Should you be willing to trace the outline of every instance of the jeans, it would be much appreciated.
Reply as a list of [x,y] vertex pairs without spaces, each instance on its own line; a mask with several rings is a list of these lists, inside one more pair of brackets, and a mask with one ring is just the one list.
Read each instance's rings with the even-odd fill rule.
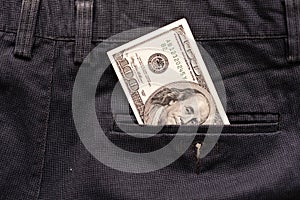
[[[45,0],[2,0],[0,4],[0,200],[64,199],[213,199],[298,199],[300,194],[300,103],[300,78],[300,3],[296,0],[255,0],[213,1],[177,0],[179,1],[139,0],[108,1],[104,0],[71,1]],[[160,27],[184,17],[188,20],[196,41],[200,42],[213,59],[222,75],[227,97],[227,112],[231,125],[224,127],[218,143],[210,153],[200,161],[200,166],[196,165],[194,144],[177,160],[165,168],[153,172],[138,174],[122,172],[107,167],[93,157],[85,147],[79,137],[73,120],[72,109],[72,92],[75,78],[83,60],[91,50],[111,36],[123,31],[139,27]],[[128,151],[137,152],[151,152],[168,144],[177,132],[173,127],[167,127],[154,137],[148,138],[136,138],[123,133],[115,124],[115,115],[129,117],[125,109],[129,102],[122,92],[118,98],[111,95],[118,80],[111,65],[105,71],[99,82],[96,93],[96,108],[98,119],[108,138],[118,146]],[[195,143],[203,141],[205,134],[205,127],[199,127],[194,140]],[[111,102],[118,102],[118,113],[112,113]],[[144,134],[132,127],[131,131],[136,134]],[[124,125],[130,128],[135,125],[125,121]],[[190,133],[186,130],[182,137]],[[195,173],[195,168],[199,168],[199,173]]]

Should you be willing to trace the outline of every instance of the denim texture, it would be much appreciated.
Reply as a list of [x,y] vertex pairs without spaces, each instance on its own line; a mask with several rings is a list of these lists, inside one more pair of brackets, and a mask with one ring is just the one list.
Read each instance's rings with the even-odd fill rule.
[[[300,195],[300,102],[300,77],[299,48],[300,44],[299,25],[300,4],[297,0],[212,1],[184,0],[175,1],[145,0],[132,0],[116,1],[98,0],[88,1],[81,6],[74,1],[36,0],[31,4],[35,18],[28,17],[28,10],[22,10],[22,0],[0,0],[0,199],[7,200],[60,199],[64,200],[127,199],[261,199],[298,199]],[[187,18],[195,38],[213,58],[223,78],[227,97],[227,111],[231,125],[225,126],[217,144],[207,157],[201,159],[200,174],[195,173],[196,164],[194,144],[175,162],[163,169],[145,174],[134,174],[117,171],[102,164],[89,153],[80,140],[72,118],[72,89],[80,63],[89,51],[110,36],[129,29],[147,26],[160,27],[183,17]],[[118,116],[131,133],[144,134],[150,127],[139,128],[136,124],[129,123],[125,108],[128,103],[123,92],[117,98],[111,95],[118,80],[111,65],[99,81],[96,97],[96,108],[99,122],[112,142],[126,150],[136,152],[149,152],[163,147],[178,133],[182,138],[191,133],[188,126],[179,134],[176,126],[166,126],[155,136],[148,139],[129,136],[116,125],[115,121]],[[194,143],[203,141],[207,127],[199,126]],[[119,102],[118,113],[111,113],[111,102]],[[24,17],[25,24],[20,23],[20,17]],[[34,3],[39,2],[38,8]]]

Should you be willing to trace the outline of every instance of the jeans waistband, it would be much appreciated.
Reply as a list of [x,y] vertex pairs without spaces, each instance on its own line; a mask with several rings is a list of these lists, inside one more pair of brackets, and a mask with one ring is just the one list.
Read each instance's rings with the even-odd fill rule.
[[[250,1],[234,0],[230,1],[224,0],[217,1],[213,0],[203,1],[185,0],[171,1],[151,0],[153,1],[143,0],[94,0],[93,5],[93,19],[92,40],[100,40],[122,31],[134,28],[145,26],[159,27],[184,17],[188,20],[196,39],[232,38],[247,37],[262,37],[286,34],[285,7],[281,0],[254,0]],[[75,40],[76,30],[76,7],[75,0],[40,0],[40,5],[38,10],[35,34],[37,36],[58,39]],[[22,0],[7,0],[1,2],[0,11],[0,30],[8,32],[17,32],[22,4]]]
[[146,0],[125,0],[121,1],[115,0],[50,0],[8,0],[2,2],[0,8],[0,31],[17,33],[15,54],[30,58],[34,37],[41,37],[54,40],[75,41],[75,57],[74,61],[80,63],[90,50],[92,41],[101,41],[113,35],[126,30],[141,27],[160,27],[167,24],[184,17],[188,20],[196,40],[256,39],[275,38],[287,38],[287,45],[288,49],[287,58],[291,61],[300,61],[300,38],[299,34],[300,30],[300,5],[299,0],[257,0],[247,1],[238,0],[228,1],[223,0],[217,1],[211,0],[205,1],[183,0],[174,1]]

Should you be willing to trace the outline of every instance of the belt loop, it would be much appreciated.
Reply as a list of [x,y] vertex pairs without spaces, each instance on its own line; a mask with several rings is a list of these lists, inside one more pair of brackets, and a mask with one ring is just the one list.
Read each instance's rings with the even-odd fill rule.
[[88,54],[91,50],[92,32],[92,28],[93,8],[93,0],[77,0],[76,3],[76,25],[75,46],[75,51],[74,62],[79,64],[83,62],[84,59]]
[[40,1],[41,0],[23,0],[22,3],[21,13],[20,15],[18,28],[16,38],[16,42],[14,50],[14,55],[19,56],[21,56],[27,58],[31,58],[31,52],[33,44],[34,39],[34,35],[37,18]]
[[298,0],[285,0],[286,13],[286,17],[288,34],[288,61],[293,62],[295,62],[300,61],[300,1]]

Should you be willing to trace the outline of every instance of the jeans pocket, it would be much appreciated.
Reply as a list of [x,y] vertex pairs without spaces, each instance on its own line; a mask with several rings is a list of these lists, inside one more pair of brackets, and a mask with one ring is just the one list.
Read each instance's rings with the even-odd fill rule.
[[[275,182],[272,180],[278,180],[281,178],[272,179],[271,176],[276,176],[276,171],[281,177],[278,159],[283,158],[282,144],[285,140],[286,135],[285,131],[281,129],[280,123],[281,119],[280,115],[276,113],[227,113],[229,119],[232,124],[224,126],[215,146],[209,154],[198,162],[196,156],[197,154],[196,143],[202,143],[206,137],[215,137],[218,133],[207,133],[209,126],[188,127],[184,127],[179,130],[179,126],[169,126],[161,127],[142,125],[136,124],[133,116],[121,114],[115,114],[113,117],[115,122],[110,131],[106,132],[107,136],[114,144],[127,151],[139,153],[146,153],[163,148],[171,142],[175,135],[180,135],[183,139],[188,136],[193,135],[195,136],[189,148],[176,160],[160,170],[145,174],[134,176],[134,181],[143,182],[147,179],[157,181],[157,184],[163,184],[167,186],[171,193],[176,193],[178,187],[182,188],[181,191],[188,191],[196,196],[200,196],[207,191],[213,197],[210,199],[225,199],[229,196],[215,196],[215,194],[228,195],[233,192],[237,195],[241,195],[235,199],[243,199],[244,195],[255,192],[259,193],[262,187],[268,188]],[[153,136],[147,138],[138,138],[143,134],[148,134]],[[156,165],[155,160],[149,164]],[[128,167],[133,162],[130,159]],[[176,151],[176,147],[172,150]]]
[[[194,143],[191,146],[190,150],[192,150],[195,142],[203,142],[206,137],[217,138],[218,141],[216,146],[213,151],[217,150],[221,150],[230,154],[230,151],[236,152],[239,148],[241,152],[250,153],[244,150],[252,146],[258,149],[265,149],[261,144],[264,139],[269,138],[275,139],[280,132],[280,115],[275,113],[228,113],[228,117],[231,123],[232,124],[222,126],[218,125],[182,126],[173,125],[163,126],[139,125],[135,121],[133,116],[121,114],[114,114],[114,123],[110,131],[107,132],[107,136],[117,145],[129,151],[140,152],[150,152],[162,148],[169,143],[177,134],[181,137],[190,137],[191,135],[194,137]],[[215,156],[219,157],[222,153],[218,152]],[[233,148],[234,145],[237,148]],[[220,149],[224,147],[226,149]]]

